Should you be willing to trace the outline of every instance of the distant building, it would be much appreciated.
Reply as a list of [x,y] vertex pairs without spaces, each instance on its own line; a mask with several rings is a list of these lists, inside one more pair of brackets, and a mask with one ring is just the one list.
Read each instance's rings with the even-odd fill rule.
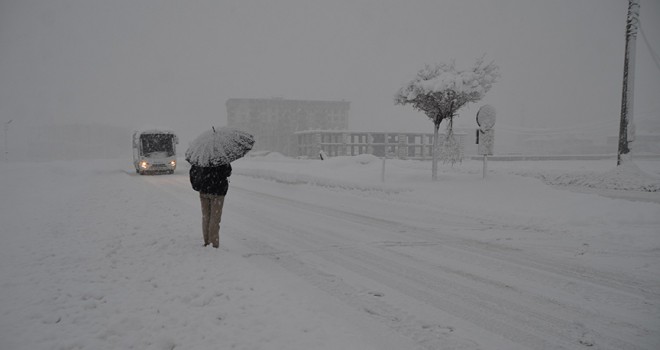
[[229,99],[226,103],[228,126],[244,130],[254,135],[256,141],[253,150],[263,150],[279,152],[287,156],[298,156],[298,147],[295,132],[320,129],[327,130],[348,130],[350,101],[317,101],[276,99]]
[[[298,155],[311,158],[317,158],[322,151],[329,156],[353,156],[363,154],[370,154],[381,157],[385,156],[403,159],[428,160],[432,158],[433,133],[385,132],[364,132],[321,130],[297,131]],[[462,150],[464,150],[467,137],[464,133],[454,133]],[[439,140],[443,140],[445,136],[441,134]]]
[[[256,140],[253,151],[275,151],[291,157],[298,156],[316,158],[322,150],[329,156],[349,156],[363,154],[411,159],[427,160],[432,158],[433,133],[387,132],[357,132],[348,130],[350,101],[317,101],[276,99],[230,99],[226,102],[228,126],[244,130],[254,135]],[[464,150],[467,137],[465,133],[459,132],[454,134]],[[440,134],[441,141],[445,136]]]

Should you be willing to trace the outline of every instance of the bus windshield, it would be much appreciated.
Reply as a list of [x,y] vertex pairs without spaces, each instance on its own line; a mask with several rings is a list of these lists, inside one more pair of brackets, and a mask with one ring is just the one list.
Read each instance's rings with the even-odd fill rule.
[[142,134],[140,138],[142,148],[142,152],[145,156],[156,155],[155,153],[163,153],[163,156],[170,157],[175,155],[174,146],[174,140],[173,142],[174,135],[170,134]]

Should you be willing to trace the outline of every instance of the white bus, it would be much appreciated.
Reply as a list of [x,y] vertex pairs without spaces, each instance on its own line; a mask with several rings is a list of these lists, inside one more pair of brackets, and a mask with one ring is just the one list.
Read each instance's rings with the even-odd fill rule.
[[137,173],[142,175],[147,174],[163,173],[172,174],[176,168],[176,146],[178,143],[178,138],[174,132],[166,130],[155,130],[135,131],[133,135],[133,161]]

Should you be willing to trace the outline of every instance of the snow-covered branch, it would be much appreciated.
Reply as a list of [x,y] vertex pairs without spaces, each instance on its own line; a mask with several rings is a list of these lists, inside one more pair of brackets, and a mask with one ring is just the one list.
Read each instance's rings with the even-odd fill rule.
[[455,112],[467,103],[479,101],[488,92],[499,77],[499,67],[492,61],[486,64],[481,56],[469,70],[457,70],[454,61],[450,64],[442,63],[424,66],[415,77],[399,89],[394,99],[396,104],[406,105],[410,104],[416,109],[422,111],[438,124],[444,119],[453,117]]

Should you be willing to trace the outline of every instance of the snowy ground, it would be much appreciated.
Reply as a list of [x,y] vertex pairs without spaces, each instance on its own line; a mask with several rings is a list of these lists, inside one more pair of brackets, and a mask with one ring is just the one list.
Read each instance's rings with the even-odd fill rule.
[[638,169],[613,170],[613,161],[488,162],[488,178],[482,179],[480,161],[467,161],[458,166],[441,165],[439,182],[431,183],[429,162],[387,160],[385,182],[381,182],[382,161],[372,157],[333,158],[327,161],[290,159],[274,155],[235,162],[221,230],[221,249],[202,247],[198,197],[190,188],[184,166],[173,175],[136,176],[128,160],[110,160],[38,163],[0,163],[0,349],[448,349],[660,349],[660,192],[648,192],[660,188],[660,160],[637,161]]

